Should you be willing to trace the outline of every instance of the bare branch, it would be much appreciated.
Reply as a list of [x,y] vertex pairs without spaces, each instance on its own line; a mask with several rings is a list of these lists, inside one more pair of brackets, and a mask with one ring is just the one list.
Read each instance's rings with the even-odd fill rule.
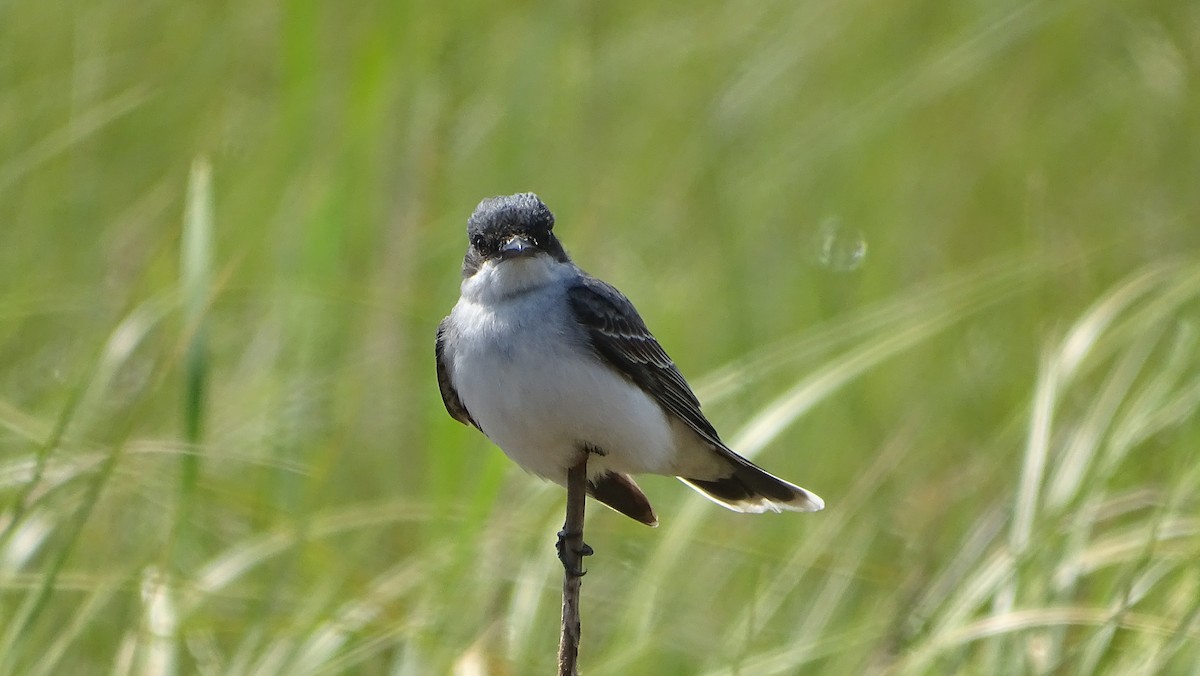
[[583,572],[582,557],[591,553],[583,539],[587,477],[587,452],[581,454],[580,460],[568,472],[566,510],[566,519],[558,541],[559,557],[564,566],[564,577],[562,597],[562,615],[560,645],[558,654],[559,676],[578,676],[577,664],[581,631],[580,608],[580,594]]

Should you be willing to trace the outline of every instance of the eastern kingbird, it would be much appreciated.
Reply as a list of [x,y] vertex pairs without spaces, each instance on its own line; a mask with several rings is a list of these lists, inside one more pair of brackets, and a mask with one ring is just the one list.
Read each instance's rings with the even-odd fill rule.
[[652,527],[658,524],[655,512],[630,474],[646,473],[674,476],[722,506],[738,512],[818,511],[825,507],[821,497],[766,472],[726,446],[701,411],[700,404],[671,359],[649,331],[631,302],[614,287],[587,274],[573,263],[553,233],[554,216],[533,192],[483,199],[467,222],[468,245],[462,269],[461,295],[450,315],[439,324],[436,343],[437,376],[443,401],[451,417],[478,428],[524,470],[566,486],[567,470],[588,452],[588,494],[613,509]]

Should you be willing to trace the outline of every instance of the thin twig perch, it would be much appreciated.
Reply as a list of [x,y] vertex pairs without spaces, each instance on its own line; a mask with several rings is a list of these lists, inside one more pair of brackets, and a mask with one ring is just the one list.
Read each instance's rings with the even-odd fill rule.
[[583,571],[582,560],[584,556],[591,553],[583,539],[587,477],[587,453],[583,453],[579,461],[568,470],[567,485],[566,516],[563,529],[559,534],[558,547],[560,559],[564,566],[561,633],[558,656],[559,676],[578,676],[577,664],[581,631],[580,608],[580,594]]

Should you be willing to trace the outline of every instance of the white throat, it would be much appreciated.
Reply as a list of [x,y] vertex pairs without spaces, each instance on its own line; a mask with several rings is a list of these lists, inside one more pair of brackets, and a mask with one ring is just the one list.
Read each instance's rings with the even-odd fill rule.
[[499,303],[557,282],[572,278],[578,274],[578,270],[571,262],[561,262],[544,253],[532,257],[484,262],[472,276],[462,281],[461,288],[462,299],[483,304]]

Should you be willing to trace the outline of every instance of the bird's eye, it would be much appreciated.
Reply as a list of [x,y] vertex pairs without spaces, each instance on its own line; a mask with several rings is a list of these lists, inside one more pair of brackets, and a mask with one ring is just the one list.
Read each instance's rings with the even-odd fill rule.
[[486,238],[481,235],[475,235],[471,237],[471,245],[476,249],[481,251],[485,249],[486,245]]

